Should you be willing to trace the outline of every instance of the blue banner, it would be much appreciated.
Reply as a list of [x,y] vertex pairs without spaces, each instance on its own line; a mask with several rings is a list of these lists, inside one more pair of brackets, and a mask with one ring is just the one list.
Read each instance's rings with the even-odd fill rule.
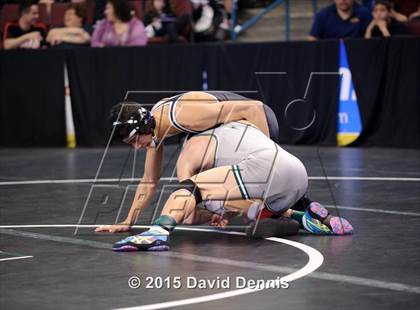
[[348,63],[345,45],[342,39],[340,42],[340,62],[339,66],[340,78],[340,90],[338,106],[337,135],[337,141],[339,146],[345,146],[356,140],[362,129],[360,114],[355,90],[353,84],[351,71]]

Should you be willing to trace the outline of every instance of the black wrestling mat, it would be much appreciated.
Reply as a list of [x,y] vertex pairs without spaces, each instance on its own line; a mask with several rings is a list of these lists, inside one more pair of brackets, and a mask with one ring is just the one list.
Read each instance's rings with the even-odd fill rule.
[[[0,155],[0,309],[109,309],[133,307],[137,309],[333,309],[417,309],[420,296],[420,150],[383,149],[319,148],[330,187],[325,179],[315,147],[284,147],[304,162],[310,177],[310,197],[326,205],[331,213],[347,218],[356,231],[353,236],[315,236],[302,231],[296,236],[266,240],[250,240],[242,235],[243,228],[235,226],[222,231],[200,226],[180,226],[171,236],[171,251],[148,253],[143,252],[117,253],[111,251],[112,244],[130,234],[94,233],[94,225],[111,223],[124,219],[143,171],[144,151],[128,153],[128,148],[115,147],[110,149],[96,177],[104,149],[1,149]],[[176,161],[176,146],[169,146],[166,151],[163,176],[159,191],[169,192]],[[142,232],[159,211],[163,202],[157,198],[152,206],[141,215],[133,232]],[[287,279],[287,289],[279,279]],[[271,287],[252,284],[271,283]]]

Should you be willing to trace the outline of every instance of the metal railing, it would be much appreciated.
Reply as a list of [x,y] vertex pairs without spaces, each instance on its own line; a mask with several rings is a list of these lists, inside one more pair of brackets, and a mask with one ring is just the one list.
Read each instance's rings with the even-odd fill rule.
[[[237,38],[242,32],[251,27],[261,20],[264,16],[284,3],[285,8],[284,12],[285,16],[285,41],[288,41],[290,38],[290,7],[289,0],[275,0],[269,5],[256,15],[251,18],[245,22],[241,25],[237,25],[237,11],[238,7],[237,4],[238,0],[233,0],[232,6],[231,23],[231,38],[232,42],[236,42]],[[317,0],[312,0],[312,6],[313,14],[315,15],[317,11]]]

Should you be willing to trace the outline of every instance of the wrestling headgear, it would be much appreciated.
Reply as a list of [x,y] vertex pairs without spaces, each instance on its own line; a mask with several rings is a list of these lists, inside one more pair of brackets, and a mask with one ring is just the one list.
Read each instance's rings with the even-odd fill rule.
[[[156,123],[150,111],[149,111],[142,107],[140,107],[130,114],[127,120],[123,120],[123,119],[113,122],[113,126],[115,127],[115,131],[119,133],[117,134],[122,138],[124,142],[128,142],[134,135],[139,134],[153,134]],[[124,106],[121,107],[124,109]]]

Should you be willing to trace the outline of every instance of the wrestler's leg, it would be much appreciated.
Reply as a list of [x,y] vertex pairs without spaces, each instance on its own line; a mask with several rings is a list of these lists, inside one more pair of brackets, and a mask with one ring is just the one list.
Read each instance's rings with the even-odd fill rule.
[[211,224],[212,226],[223,227],[227,226],[231,218],[237,216],[244,216],[244,220],[246,220],[246,217],[249,207],[256,202],[253,200],[229,200],[225,201],[219,200],[209,200],[202,203],[203,204],[204,209],[195,208],[194,215],[184,219],[184,224]]
[[[234,175],[232,166],[223,166],[221,167],[213,168],[203,172],[201,172],[191,177],[190,180],[195,183],[197,187],[195,190],[199,192],[203,200],[237,200],[243,198],[242,193],[244,189],[240,190],[236,179]],[[170,216],[177,224],[181,222],[192,214],[197,204],[196,198],[189,190],[183,189],[179,189],[172,193],[168,199],[162,211],[162,216]],[[198,201],[199,204],[202,201]]]

